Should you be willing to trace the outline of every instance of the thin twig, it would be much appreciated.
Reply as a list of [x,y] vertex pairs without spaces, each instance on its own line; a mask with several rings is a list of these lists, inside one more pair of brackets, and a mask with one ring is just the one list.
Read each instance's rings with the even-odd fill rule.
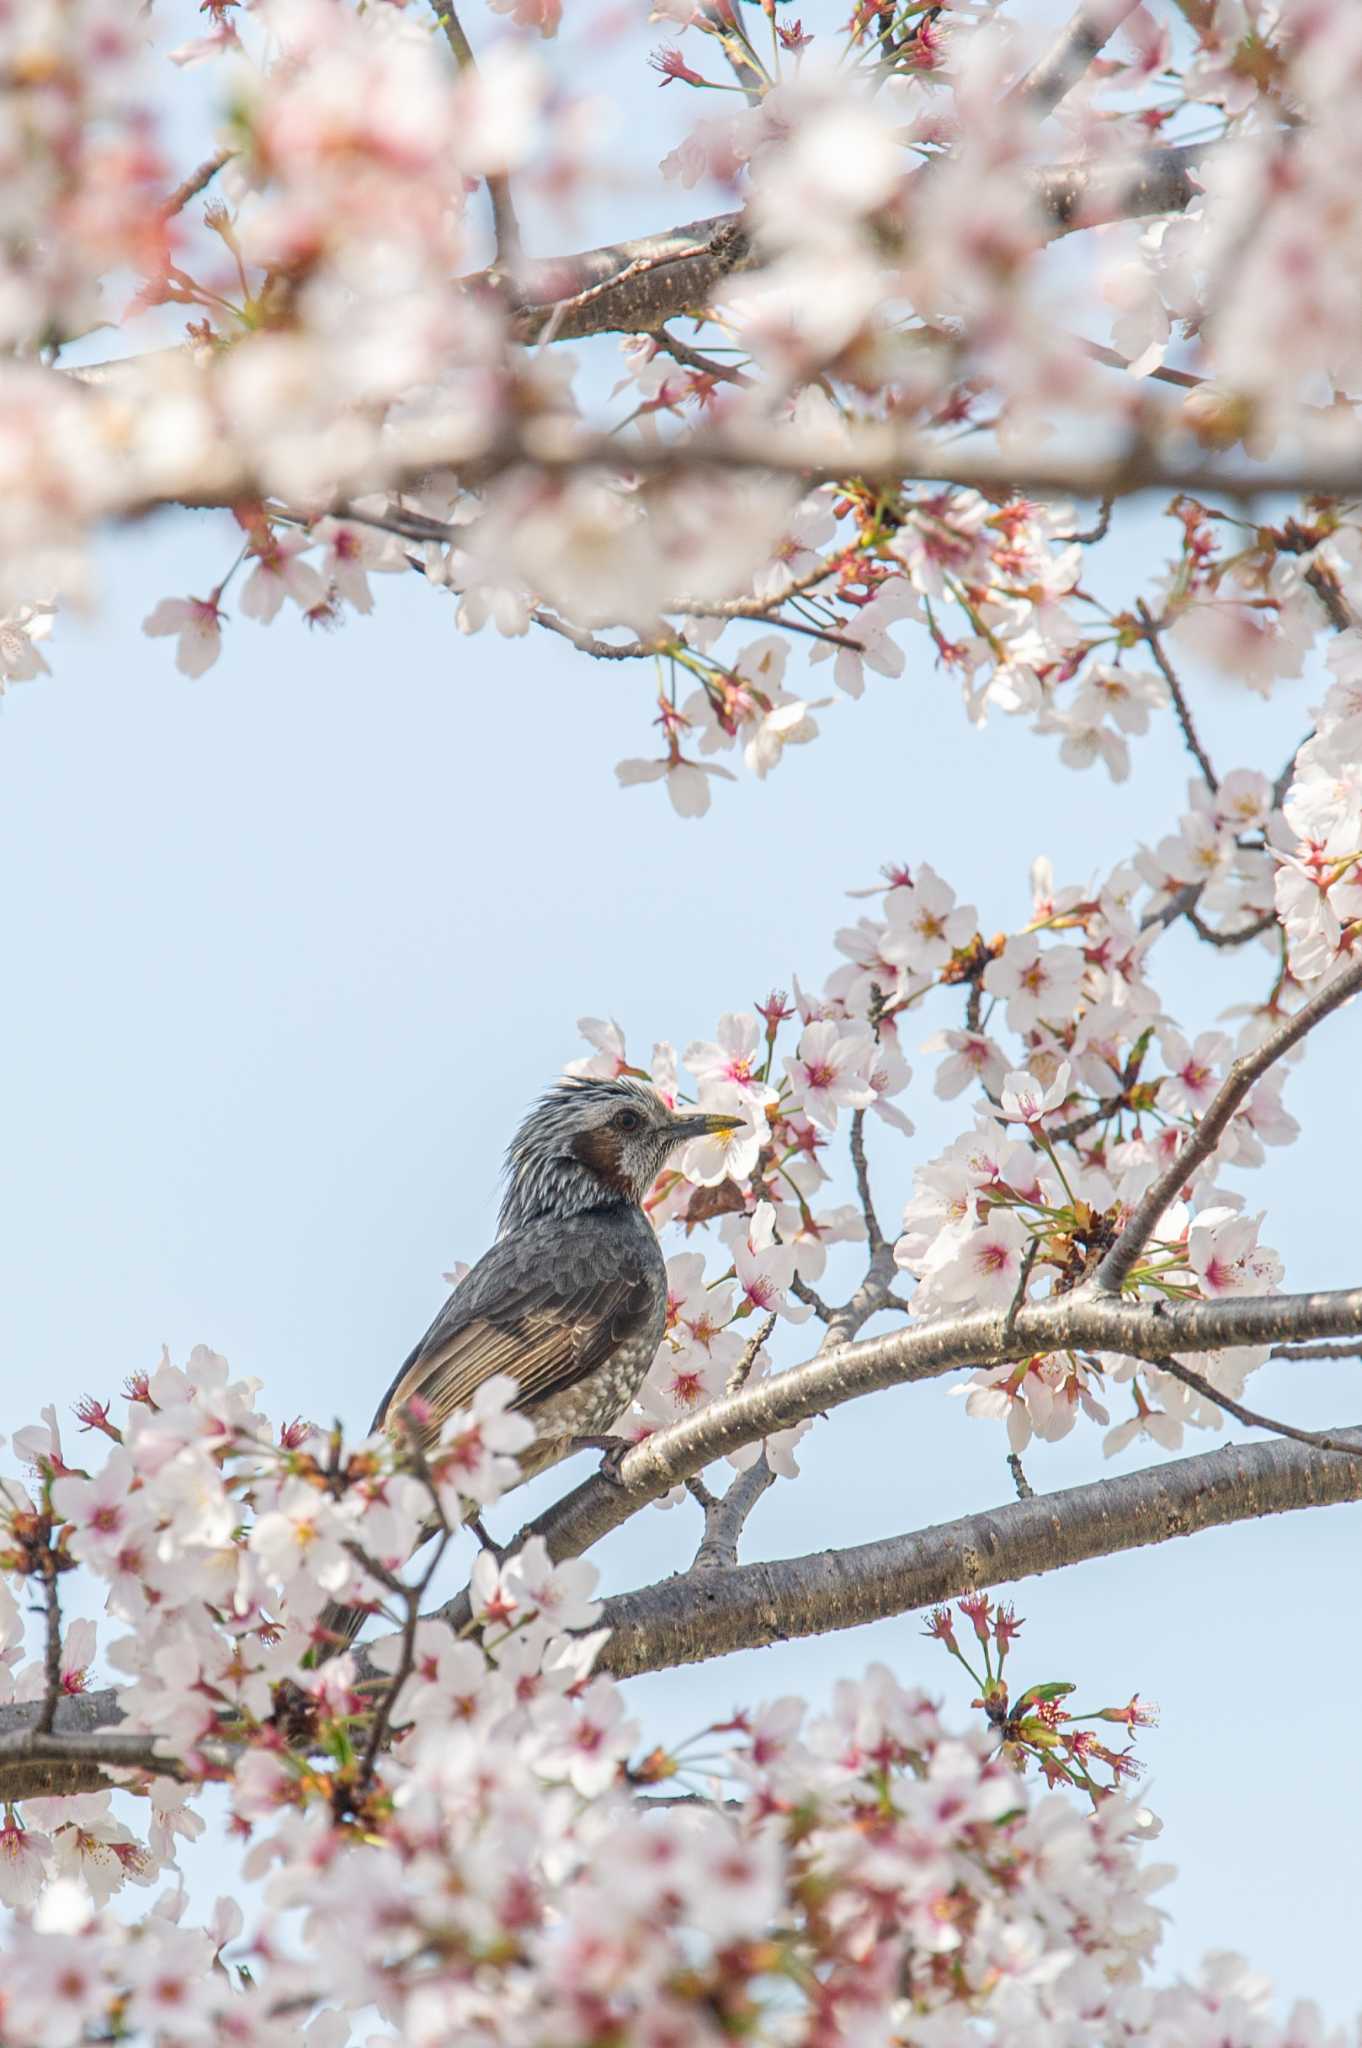
[[1025,1301],[1028,1283],[1038,1253],[1040,1240],[1033,1236],[1028,1242],[1021,1258],[1017,1283],[1004,1323],[1004,1340],[1010,1344],[1015,1333],[1016,1320]]
[[735,1393],[746,1384],[763,1345],[769,1340],[777,1320],[775,1312],[767,1315],[755,1335],[750,1339],[743,1352],[731,1371],[725,1384],[725,1395]]
[[195,197],[202,192],[222,168],[240,153],[233,146],[224,146],[198,166],[167,198],[161,205],[161,217],[167,220],[175,216]]
[[1155,928],[1170,926],[1194,908],[1204,890],[1205,882],[1193,882],[1174,890],[1159,908],[1149,911],[1141,918],[1140,929],[1142,933]]
[[35,1731],[42,1736],[50,1735],[54,1727],[57,1707],[62,1695],[62,1640],[61,1609],[55,1549],[50,1546],[46,1554],[47,1566],[44,1590],[45,1596],[45,1689]]
[[1277,1347],[1270,1351],[1269,1358],[1294,1361],[1349,1359],[1362,1358],[1362,1341],[1346,1341],[1337,1343],[1290,1344]]
[[[496,271],[505,274],[514,272],[520,262],[523,244],[508,177],[503,173],[486,173],[485,179],[492,211],[496,251]],[[433,0],[434,11],[461,72],[475,74],[477,67],[473,51],[456,13],[451,0]]]
[[1074,543],[1085,545],[1095,544],[1105,539],[1110,527],[1115,501],[1112,497],[1104,497],[1100,503],[1098,519],[1090,529],[1076,530],[1055,536],[1058,541],[1065,544]]
[[1265,911],[1247,924],[1230,931],[1218,931],[1206,924],[1194,907],[1189,906],[1183,913],[1189,925],[1201,940],[1217,948],[1233,948],[1248,942],[1272,928],[1278,921],[1275,910]]
[[790,1290],[800,1302],[812,1309],[819,1320],[826,1324],[832,1321],[834,1312],[818,1293],[795,1272],[790,1281]]
[[1072,1142],[1106,1121],[1122,1107],[1123,1097],[1118,1095],[1102,1100],[1091,1110],[1074,1118],[1065,1124],[1047,1128],[1046,1134],[1052,1143]]
[[1198,1372],[1168,1355],[1149,1362],[1158,1369],[1177,1380],[1244,1424],[1322,1450],[1355,1458],[1362,1457],[1362,1445],[1325,1433],[1305,1430],[1253,1411],[1218,1389]]
[[1019,1453],[1014,1452],[1009,1454],[1007,1464],[1012,1475],[1018,1499],[1024,1501],[1034,1498],[1035,1493],[1025,1474]]
[[1164,652],[1159,635],[1159,626],[1142,599],[1137,602],[1137,612],[1145,628],[1144,637],[1154,660],[1168,686],[1177,718],[1186,744],[1196,761],[1209,791],[1213,796],[1219,789],[1219,780],[1197,733],[1183,688]]
[[[1162,365],[1157,365],[1144,374],[1144,380],[1161,382],[1183,389],[1200,388],[1205,381],[1202,377]],[[1131,363],[1116,350],[1083,337],[1074,337],[1086,355],[1105,366],[1130,371]]]
[[886,1242],[873,1205],[864,1140],[865,1111],[859,1108],[854,1111],[851,1122],[850,1147],[858,1196],[867,1232],[867,1240],[872,1254]]
[[[580,651],[597,658],[619,660],[643,658],[665,653],[683,643],[684,635],[679,629],[650,641],[637,639],[624,643],[614,643],[602,640],[585,629],[574,626],[541,607],[536,607],[530,615],[534,623],[567,639]],[[863,651],[863,643],[851,637],[778,614],[773,610],[753,608],[725,616],[760,619],[780,629],[858,653]],[[707,616],[682,601],[675,608],[692,616]]]
[[720,381],[732,383],[741,387],[752,387],[755,380],[737,367],[723,363],[695,349],[671,334],[665,326],[653,331],[649,338],[662,350],[683,366]]
[[1196,1168],[1212,1155],[1241,1102],[1265,1072],[1362,987],[1362,958],[1361,954],[1252,1051],[1234,1060],[1222,1085],[1180,1151],[1150,1187],[1094,1273],[1089,1290],[1099,1293],[1118,1293],[1162,1215]]
[[[407,1447],[413,1476],[424,1483],[432,1506],[422,1525],[417,1546],[434,1536],[438,1539],[419,1580],[409,1585],[399,1582],[399,1593],[405,1607],[400,1658],[377,1708],[361,1763],[360,1785],[367,1786],[372,1779],[377,1758],[386,1740],[401,1691],[415,1667],[415,1636],[421,1617],[422,1603],[440,1567],[454,1534],[428,1464],[424,1445],[415,1429],[407,1428]],[[362,1557],[366,1569],[373,1570],[373,1563]],[[381,1566],[377,1575],[386,1582]]]

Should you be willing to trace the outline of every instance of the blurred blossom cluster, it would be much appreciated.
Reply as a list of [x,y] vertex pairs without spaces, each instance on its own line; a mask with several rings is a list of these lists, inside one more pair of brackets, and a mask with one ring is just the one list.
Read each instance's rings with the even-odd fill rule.
[[[769,49],[749,6],[667,0],[657,72],[707,107],[659,165],[659,194],[701,184],[727,201],[695,246],[723,259],[686,342],[659,317],[641,333],[601,295],[664,276],[678,254],[645,238],[608,273],[570,254],[526,265],[506,211],[517,183],[571,229],[570,201],[611,182],[589,73],[558,54],[559,7],[525,0],[481,16],[477,65],[433,9],[332,0],[210,0],[201,36],[175,48],[106,0],[46,0],[0,18],[0,457],[0,684],[39,675],[54,601],[89,598],[88,541],[99,520],[175,499],[223,507],[222,574],[205,592],[168,594],[146,620],[191,677],[210,667],[235,614],[267,624],[287,603],[320,624],[372,606],[371,573],[421,571],[458,631],[562,632],[588,655],[643,662],[662,744],[619,765],[624,783],[661,781],[678,811],[698,816],[739,759],[760,778],[817,734],[830,698],[811,678],[822,662],[842,695],[932,663],[959,681],[969,717],[1022,716],[1076,769],[1099,762],[1118,779],[1169,691],[1153,638],[1262,692],[1298,676],[1314,643],[1346,624],[1361,551],[1355,503],[1316,497],[1283,523],[1246,525],[1207,496],[1176,499],[1170,566],[1133,602],[1109,602],[1087,564],[1112,515],[966,481],[974,451],[989,443],[1016,466],[1074,442],[1109,454],[1115,479],[1147,457],[1343,462],[1356,447],[1360,32],[1353,0],[1214,0],[1170,27],[1139,6],[1056,100],[1021,88],[1035,53],[1025,20],[979,0],[786,22],[771,5]],[[212,108],[201,163],[176,190],[164,136],[167,99],[190,80]],[[1162,205],[1135,189],[1191,133],[1197,163]],[[68,365],[71,344],[107,329],[111,362],[90,378]],[[867,434],[903,456],[876,484],[862,470]],[[499,247],[489,269],[483,185],[498,205]],[[963,480],[914,484],[914,460],[946,477],[958,448]],[[608,400],[601,356],[617,348],[623,372]],[[1078,181],[1056,213],[1059,174]]]

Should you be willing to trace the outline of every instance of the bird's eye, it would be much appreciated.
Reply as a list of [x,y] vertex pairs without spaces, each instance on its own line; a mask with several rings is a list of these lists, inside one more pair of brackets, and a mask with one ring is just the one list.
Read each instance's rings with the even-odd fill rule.
[[624,1108],[619,1111],[614,1120],[617,1128],[626,1131],[636,1131],[642,1128],[644,1118],[639,1110],[632,1108]]

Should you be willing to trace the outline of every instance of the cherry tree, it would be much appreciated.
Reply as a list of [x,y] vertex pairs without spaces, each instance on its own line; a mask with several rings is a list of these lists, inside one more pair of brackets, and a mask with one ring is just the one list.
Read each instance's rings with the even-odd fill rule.
[[[927,664],[974,722],[1019,717],[1075,771],[1126,779],[1155,722],[1172,721],[1189,756],[1187,807],[1098,877],[1035,866],[1024,927],[958,900],[946,846],[887,869],[850,926],[811,946],[807,982],[720,1017],[710,1040],[643,1051],[594,1018],[569,1072],[634,1075],[741,1121],[690,1146],[648,1199],[669,1260],[669,1328],[613,1462],[528,1521],[442,1605],[432,1588],[464,1519],[513,1488],[528,1429],[495,1379],[425,1453],[414,1427],[349,1441],[327,1416],[270,1423],[250,1382],[206,1349],[13,1428],[0,1501],[0,2043],[27,2048],[127,2037],[175,2043],[577,2041],[682,2048],[722,2041],[1293,2043],[1324,2038],[1313,2008],[1283,2017],[1246,1963],[1215,1956],[1194,1984],[1160,1979],[1154,1818],[1133,1789],[1142,1699],[1094,1706],[1020,1664],[1019,1619],[997,1588],[1175,1534],[1362,1497],[1362,1431],[1264,1415],[1245,1395],[1265,1360],[1360,1354],[1362,1285],[1293,1293],[1251,1193],[1273,1149],[1299,1140],[1289,1071],[1362,986],[1362,286],[1362,18],[1352,0],[1090,0],[1055,34],[1004,3],[871,0],[794,19],[786,0],[658,0],[657,83],[697,113],[659,168],[659,206],[711,214],[594,249],[531,255],[519,224],[612,177],[580,55],[633,26],[608,11],[573,24],[554,0],[497,0],[477,22],[415,0],[207,0],[188,44],[112,0],[36,0],[1,12],[0,683],[45,676],[61,611],[95,601],[89,550],[103,527],[177,505],[218,512],[223,571],[205,593],[168,590],[144,626],[191,679],[289,606],[328,626],[380,604],[373,577],[420,576],[434,631],[553,636],[636,677],[620,806],[666,801],[693,819],[819,736],[819,712]],[[1010,1457],[1017,1499],[951,1524],[772,1562],[741,1562],[744,1529],[770,1487],[797,1483],[800,1439],[877,1388],[951,1378]],[[838,1682],[829,1710],[759,1701],[670,1748],[631,1718],[629,1677],[914,1610],[944,1654],[938,1700],[881,1666]],[[1310,671],[1328,676],[1287,760],[1215,762],[1197,730],[1192,675],[1269,695]],[[656,1506],[675,1508],[675,1575],[598,1599],[592,1545]],[[1203,947],[1205,1012],[1229,960],[1256,963],[1256,996],[1212,1030],[1172,1014],[1160,986],[1171,933]],[[1108,1455],[1144,1438],[1149,1467],[1038,1496],[1025,1475],[1027,1446],[1078,1431]],[[189,1901],[176,1857],[212,1820],[239,1856],[246,1900]],[[1169,522],[1142,586],[1111,596],[1109,539],[1150,492]],[[956,1106],[957,1136],[931,1157],[909,1120],[918,1091]],[[327,1637],[322,1611],[342,1599],[376,1617],[357,1649]],[[848,1298],[827,1300],[830,1246],[861,1261]],[[1263,1440],[1185,1453],[1232,1417]],[[896,1166],[871,1185],[869,1120]]]

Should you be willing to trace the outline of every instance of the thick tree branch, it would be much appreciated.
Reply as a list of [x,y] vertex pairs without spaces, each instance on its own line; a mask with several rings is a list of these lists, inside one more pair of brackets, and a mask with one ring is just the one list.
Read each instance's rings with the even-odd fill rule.
[[[533,1535],[541,1536],[555,1561],[581,1554],[663,1494],[727,1453],[869,1393],[967,1368],[1002,1364],[1067,1349],[1113,1353],[1153,1361],[1168,1354],[1362,1334],[1361,1286],[1352,1290],[1204,1301],[1126,1301],[1112,1295],[1070,1294],[1009,1310],[980,1311],[855,1342],[833,1341],[814,1359],[721,1399],[646,1439],[621,1459],[616,1477],[592,1476],[521,1529],[507,1548],[516,1550]],[[466,1595],[460,1595],[440,1611],[453,1626],[462,1627],[470,1617]]]
[[[804,1558],[690,1574],[607,1601],[603,1618],[615,1632],[604,1665],[623,1676],[798,1635],[829,1632],[1099,1556],[1262,1515],[1362,1498],[1362,1459],[1279,1439],[1264,1446],[1233,1446],[1126,1476],[1041,1496],[904,1537]],[[1349,1292],[1197,1304],[1085,1302],[1068,1295],[1060,1305],[1083,1348],[1119,1349],[1162,1363],[1174,1341],[1190,1350],[1310,1331],[1362,1331],[1361,1288]],[[53,1734],[36,1732],[37,1704],[0,1708],[0,1802],[95,1789],[108,1782],[101,1765],[180,1776],[183,1766],[155,1752],[154,1738],[116,1730],[121,1717],[113,1689],[62,1700]],[[999,1332],[1005,1318],[975,1315],[934,1331],[921,1329],[836,1349],[797,1371],[808,1381],[821,1366],[844,1388],[859,1364],[880,1386],[984,1361],[987,1331]],[[628,1497],[613,1481],[588,1481],[520,1534],[544,1533],[555,1558],[575,1555],[666,1487]],[[729,1400],[637,1447],[621,1466],[650,1454],[658,1462],[669,1440],[693,1436],[697,1424],[736,1404]],[[752,1469],[731,1487],[734,1517],[765,1489]],[[1018,1314],[1019,1339],[1035,1350],[1031,1326],[1052,1311],[1047,1303]],[[1362,1432],[1328,1431],[1335,1448],[1362,1448]],[[696,1471],[707,1457],[672,1449],[670,1464]],[[460,1626],[469,1612],[464,1595],[439,1612]],[[788,1373],[736,1398],[786,1390]],[[818,1390],[811,1398],[830,1406],[855,1392]],[[1161,1347],[1139,1348],[1151,1326]],[[893,1361],[906,1339],[913,1357]]]
[[1096,1269],[1089,1284],[1096,1293],[1116,1293],[1137,1262],[1159,1220],[1195,1170],[1213,1154],[1234,1114],[1255,1084],[1272,1065],[1306,1037],[1317,1024],[1362,989],[1362,958],[1361,954],[1252,1051],[1237,1059],[1196,1127],[1168,1167],[1157,1177]]
[[[608,332],[655,334],[669,319],[706,310],[723,278],[753,260],[741,211],[727,211],[648,234],[549,259],[522,260],[516,271],[513,331],[519,341],[538,340],[553,320],[553,340],[562,342]],[[1037,200],[1057,236],[1118,219],[1185,210],[1199,192],[1192,173],[1206,150],[1184,146],[1152,150],[1134,160],[1049,167],[1035,174]],[[173,363],[193,360],[182,346],[70,369],[66,375],[111,389],[163,372]],[[470,290],[506,288],[506,278],[495,268],[471,274],[463,281]],[[575,302],[569,311],[558,310],[566,300]]]
[[[601,1665],[621,1677],[701,1661],[744,1648],[841,1630],[1098,1558],[1262,1516],[1362,1499],[1362,1457],[1341,1457],[1280,1440],[1256,1446],[1232,1446],[1103,1481],[1026,1499],[916,1533],[846,1549],[671,1580],[605,1601],[601,1621],[612,1630]],[[1362,1430],[1353,1430],[1353,1444],[1362,1454]]]
[[[394,421],[379,436],[356,419],[353,442],[331,449],[332,490],[307,508],[309,521],[370,491],[403,488],[440,469],[455,469],[469,487],[484,486],[508,471],[527,468],[549,479],[591,471],[650,479],[748,471],[788,477],[801,488],[854,478],[903,488],[917,481],[977,490],[983,495],[1115,499],[1153,489],[1246,502],[1273,495],[1325,496],[1350,501],[1362,497],[1362,452],[1306,459],[1271,468],[1247,466],[1232,456],[1186,455],[1142,434],[1107,456],[988,448],[973,451],[883,422],[864,421],[823,433],[795,432],[755,420],[727,421],[667,440],[644,441],[594,433],[561,416],[516,421],[487,440],[483,420],[466,412],[451,417]],[[134,391],[120,380],[106,423],[93,411],[85,429],[97,443],[118,437],[127,449],[127,466],[111,473],[98,509],[102,516],[131,517],[170,503],[207,509],[278,495],[278,480],[226,436],[208,448],[148,447],[145,468],[138,450]],[[139,358],[139,374],[194,376],[181,351],[177,362]],[[685,593],[663,607],[678,612],[688,608]]]
[[114,1688],[64,1698],[59,1702],[53,1729],[40,1729],[41,1703],[32,1702],[0,1708],[0,1802],[108,1788],[109,1779],[100,1768],[101,1761],[130,1768],[154,1769],[160,1775],[174,1775],[175,1767],[159,1757],[152,1760],[152,1737],[119,1732],[116,1725],[123,1719]]

